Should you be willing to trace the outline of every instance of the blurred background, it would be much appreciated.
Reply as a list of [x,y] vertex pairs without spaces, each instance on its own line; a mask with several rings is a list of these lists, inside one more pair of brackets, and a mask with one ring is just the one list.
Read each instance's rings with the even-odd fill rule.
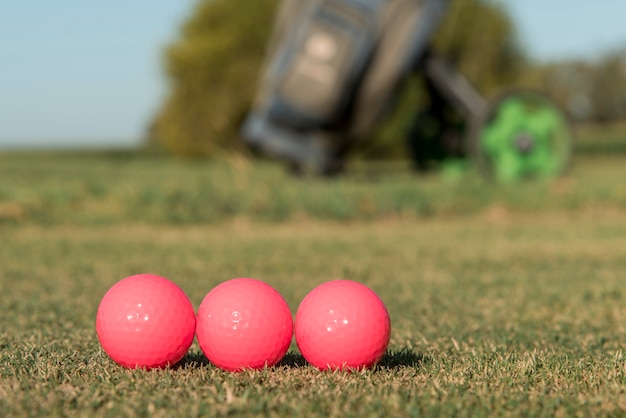
[[[0,149],[152,149],[179,156],[212,157],[241,148],[237,133],[253,96],[277,0],[176,0],[87,3],[75,0],[3,2],[0,17]],[[626,142],[626,24],[626,2],[611,0],[553,0],[546,2],[535,0],[456,0],[434,40],[435,48],[444,54],[487,98],[510,86],[543,89],[565,109],[586,139],[581,146],[593,147],[593,139],[601,129],[603,138],[611,137],[613,148]],[[419,75],[408,83],[395,111],[360,151],[362,157],[381,159],[402,158],[406,153],[404,140],[398,140],[421,102]]]

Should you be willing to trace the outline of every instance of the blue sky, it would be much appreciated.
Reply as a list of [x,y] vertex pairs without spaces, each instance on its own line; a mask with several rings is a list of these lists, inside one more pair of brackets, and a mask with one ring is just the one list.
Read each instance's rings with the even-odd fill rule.
[[[80,0],[0,0],[0,148],[61,147],[131,147],[139,144],[146,127],[167,91],[161,64],[163,46],[175,39],[180,24],[189,15],[196,0],[109,0],[100,2]],[[593,58],[608,50],[626,46],[626,0],[498,0],[509,9],[529,54],[541,60],[572,58]]]
[[505,5],[517,26],[520,36],[531,56],[541,60],[577,58],[595,58],[609,51],[626,47],[626,25],[623,20],[626,15],[626,0],[500,0],[498,2]]

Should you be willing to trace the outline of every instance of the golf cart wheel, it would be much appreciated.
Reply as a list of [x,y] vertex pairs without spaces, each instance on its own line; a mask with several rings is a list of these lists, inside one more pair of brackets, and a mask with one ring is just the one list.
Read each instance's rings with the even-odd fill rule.
[[530,91],[514,91],[501,96],[489,106],[483,119],[479,121],[470,141],[473,149],[473,154],[481,171],[488,177],[498,182],[509,182],[529,178],[553,178],[563,173],[570,159],[572,142],[570,126],[564,114],[555,103],[542,94]]

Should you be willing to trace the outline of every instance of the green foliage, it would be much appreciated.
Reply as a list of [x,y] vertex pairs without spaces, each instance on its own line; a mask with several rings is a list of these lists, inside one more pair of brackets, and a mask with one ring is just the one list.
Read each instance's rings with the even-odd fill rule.
[[597,121],[609,121],[619,119],[626,120],[626,50],[611,54],[600,60],[596,67],[595,76],[593,82],[593,88],[589,93],[589,98],[593,105],[593,119]]
[[527,60],[524,52],[520,45],[514,22],[510,17],[505,9],[496,3],[485,0],[473,0],[469,1],[453,1],[449,12],[434,40],[434,49],[449,60],[477,89],[487,95],[494,93],[516,80],[519,75],[523,70]]
[[[269,36],[277,0],[244,0],[237,2],[226,0],[204,0],[199,2],[181,31],[179,38],[166,52],[165,65],[170,85],[169,94],[156,117],[150,131],[150,141],[176,154],[196,156],[214,155],[221,150],[237,148],[240,143],[237,139],[239,126],[252,100],[263,56]],[[482,90],[489,92],[510,81],[523,57],[516,43],[514,28],[504,10],[486,1],[476,0],[455,1],[435,41],[436,49],[446,55]],[[405,130],[416,109],[424,105],[419,81],[409,82],[401,98],[393,119],[374,135],[376,139],[361,150],[362,154],[378,158],[403,156]]]
[[205,0],[198,2],[192,14],[181,30],[179,39],[168,48],[165,55],[165,65],[170,87],[169,93],[151,128],[150,140],[176,154],[192,156],[209,156],[222,149],[235,147],[238,127],[251,101],[266,43],[271,28],[276,0],[243,0],[235,2],[228,0]]
[[560,103],[573,119],[588,122],[608,122],[622,120],[626,120],[626,50],[616,50],[594,61],[583,61],[579,60],[552,62],[535,64],[526,71],[521,78],[521,84],[544,91]]

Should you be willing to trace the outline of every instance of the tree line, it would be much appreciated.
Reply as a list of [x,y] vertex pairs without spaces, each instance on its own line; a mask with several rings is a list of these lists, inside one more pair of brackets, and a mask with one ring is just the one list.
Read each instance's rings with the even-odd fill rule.
[[[250,107],[263,61],[266,46],[279,0],[200,0],[180,29],[178,36],[164,51],[164,69],[168,82],[169,92],[155,115],[147,134],[148,144],[178,155],[209,157],[228,151],[244,149],[238,135],[240,125]],[[489,97],[511,86],[527,87],[542,90],[555,99],[577,121],[607,121],[626,118],[626,51],[618,51],[596,62],[565,62],[540,65],[531,61],[521,45],[512,19],[504,8],[495,3],[484,0],[454,1],[432,42],[432,49],[446,57],[484,96]],[[372,136],[364,153],[382,157],[395,156],[404,152],[403,137],[412,117],[420,107],[426,106],[419,73],[407,80],[395,110]]]

